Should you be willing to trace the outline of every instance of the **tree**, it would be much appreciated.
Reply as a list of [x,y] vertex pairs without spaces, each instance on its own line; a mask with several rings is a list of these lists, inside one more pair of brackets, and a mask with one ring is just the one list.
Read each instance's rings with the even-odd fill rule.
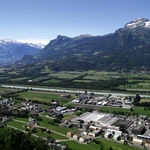
[[109,150],[113,150],[114,149],[110,146]]
[[129,97],[129,101],[131,102],[132,101],[132,97],[130,95]]
[[132,106],[130,109],[131,112],[134,111]]
[[102,142],[100,140],[99,144],[100,146],[100,150],[105,150],[105,148]]
[[49,150],[52,148],[49,148],[42,139],[38,139],[30,135],[24,133],[17,130],[16,130],[9,128],[5,128],[5,127],[0,130],[0,150]]
[[87,90],[85,90],[85,96],[87,94]]
[[136,94],[135,98],[134,99],[133,104],[136,105],[140,102],[141,98],[139,95],[140,94]]

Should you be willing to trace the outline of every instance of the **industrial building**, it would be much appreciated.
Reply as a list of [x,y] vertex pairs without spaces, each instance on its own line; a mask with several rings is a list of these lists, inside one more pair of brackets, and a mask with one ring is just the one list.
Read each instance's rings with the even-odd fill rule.
[[92,112],[93,113],[89,112],[87,112],[82,115],[78,117],[73,120],[72,121],[72,122],[81,121],[85,123],[92,123],[96,125],[94,126],[97,126],[104,127],[109,129],[120,130],[120,126],[121,127],[125,130],[132,124],[132,121],[120,118],[118,116],[114,117],[113,115],[104,113]]

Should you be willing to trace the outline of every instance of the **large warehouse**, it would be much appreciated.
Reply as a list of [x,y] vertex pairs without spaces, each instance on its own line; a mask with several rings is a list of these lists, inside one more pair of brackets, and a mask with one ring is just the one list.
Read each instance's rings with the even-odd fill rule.
[[93,123],[98,126],[116,129],[119,130],[120,124],[122,127],[122,123],[123,123],[125,130],[131,123],[132,125],[132,121],[118,118],[119,117],[114,117],[113,115],[104,113],[93,112],[91,113],[92,112],[87,112],[80,116],[75,119],[77,122],[77,120],[80,121],[84,121],[86,123]]

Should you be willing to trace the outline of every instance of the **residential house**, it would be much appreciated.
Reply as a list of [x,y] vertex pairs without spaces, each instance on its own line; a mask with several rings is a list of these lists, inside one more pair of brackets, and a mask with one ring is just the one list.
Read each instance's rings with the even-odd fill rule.
[[79,140],[79,136],[80,135],[74,134],[72,138],[75,140]]
[[83,143],[86,142],[86,138],[82,137],[80,137],[79,140],[79,142]]
[[70,137],[72,137],[74,134],[71,132],[67,132],[67,136]]

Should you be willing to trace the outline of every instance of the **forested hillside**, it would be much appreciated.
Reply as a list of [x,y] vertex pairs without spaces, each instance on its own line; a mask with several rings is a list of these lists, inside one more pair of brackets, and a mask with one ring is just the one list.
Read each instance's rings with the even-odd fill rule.
[[31,57],[29,62],[29,56],[24,58],[16,64],[20,65],[24,65],[29,63],[33,65],[40,63],[39,67],[42,67],[46,65],[51,69],[56,71],[61,70],[99,70],[116,71],[120,70],[127,71],[132,69],[137,70],[149,70],[150,68],[150,28],[146,26],[143,26],[146,20],[142,18],[137,20],[131,25],[135,24],[137,26],[131,27],[129,22],[124,28],[117,29],[114,33],[102,36],[97,36],[83,35],[76,37],[72,38],[64,36],[59,35],[56,39],[51,41],[37,56],[32,58]]

